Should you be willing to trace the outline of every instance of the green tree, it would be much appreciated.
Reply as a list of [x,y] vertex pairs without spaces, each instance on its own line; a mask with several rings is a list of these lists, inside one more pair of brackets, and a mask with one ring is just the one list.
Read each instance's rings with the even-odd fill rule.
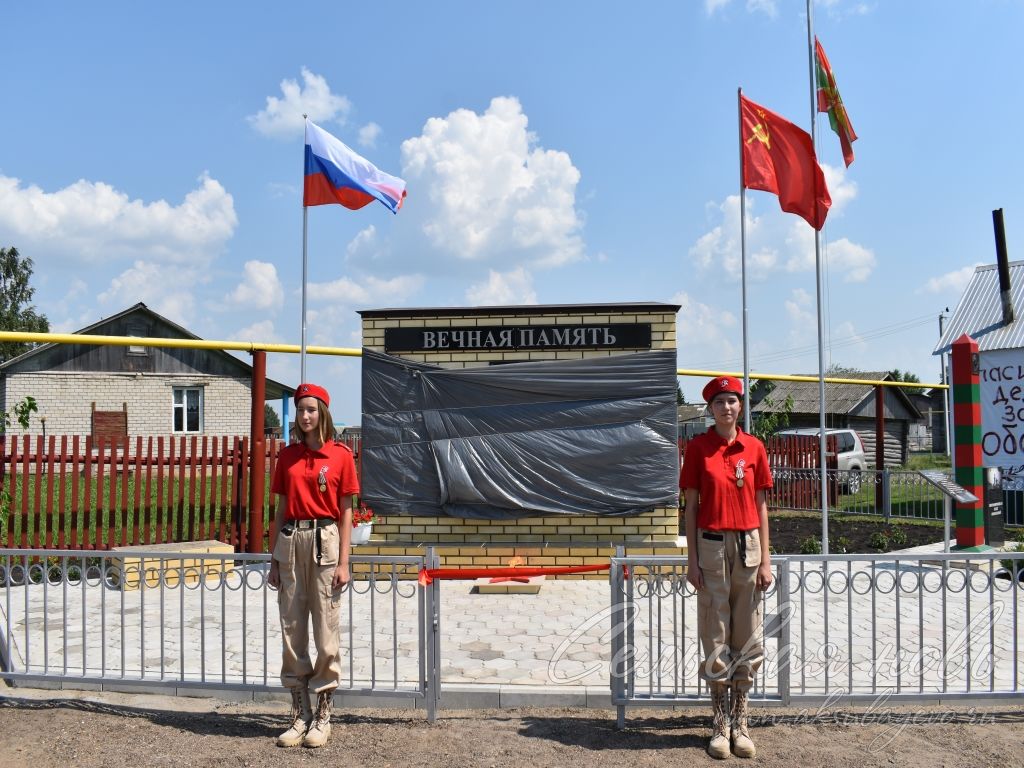
[[264,417],[266,428],[280,428],[281,423],[276,411],[268,404],[265,404]]
[[776,383],[768,379],[757,379],[751,384],[749,396],[752,405],[759,403],[769,395],[776,388]]
[[[29,284],[33,271],[33,262],[30,258],[21,256],[15,247],[0,248],[0,328],[7,331],[49,332],[49,322],[45,315],[38,313],[32,302],[35,289]],[[31,349],[32,344],[21,342],[0,342],[0,361],[6,361]]]
[[[919,383],[920,379],[917,375],[907,371],[901,371],[897,368],[888,372],[895,381]],[[907,394],[921,394],[924,390],[920,387],[907,387],[902,389]]]
[[677,383],[677,389],[676,396],[677,406],[686,404],[686,400],[681,388],[681,384]]
[[[28,429],[31,414],[38,411],[37,404],[33,397],[28,396],[14,405],[12,412],[0,411],[0,433],[4,433],[11,424],[12,414],[23,429]],[[6,527],[9,515],[11,497],[8,487],[0,487],[0,529],[6,536]]]
[[[756,419],[752,421],[751,427],[753,434],[763,441],[778,431],[788,427],[794,403],[791,396],[787,396],[782,405],[782,410],[758,414]],[[765,396],[762,401],[768,408],[775,404],[770,396]]]
[[863,373],[861,370],[856,368],[842,365],[838,363],[832,363],[826,370],[825,374],[827,377],[844,378],[852,374],[859,374]]

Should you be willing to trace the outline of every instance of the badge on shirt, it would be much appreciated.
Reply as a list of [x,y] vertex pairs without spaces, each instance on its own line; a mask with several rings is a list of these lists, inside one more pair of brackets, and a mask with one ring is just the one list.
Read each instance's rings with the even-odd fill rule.
[[744,471],[745,459],[740,459],[737,463],[735,469],[736,484],[738,488],[742,488],[744,484]]
[[319,490],[323,493],[327,492],[327,481],[328,467],[329,466],[325,465],[320,468],[318,480]]

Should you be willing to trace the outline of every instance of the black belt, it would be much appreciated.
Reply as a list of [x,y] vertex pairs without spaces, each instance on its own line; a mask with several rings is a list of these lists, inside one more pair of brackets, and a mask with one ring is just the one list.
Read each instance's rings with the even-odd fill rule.
[[[737,542],[740,560],[745,563],[746,553],[747,531],[737,531]],[[701,537],[706,540],[717,541],[722,542],[725,538],[723,533],[710,531],[705,530],[701,532]]]
[[328,527],[336,525],[336,520],[331,518],[316,518],[312,519],[288,520],[282,528],[282,533],[287,536],[291,534],[294,530],[316,530],[315,543],[315,556],[317,565],[321,565],[322,555],[322,549],[321,530]]
[[293,530],[310,530],[329,527],[336,524],[336,520],[332,518],[317,518],[313,519],[304,519],[288,520],[282,529],[289,532]]

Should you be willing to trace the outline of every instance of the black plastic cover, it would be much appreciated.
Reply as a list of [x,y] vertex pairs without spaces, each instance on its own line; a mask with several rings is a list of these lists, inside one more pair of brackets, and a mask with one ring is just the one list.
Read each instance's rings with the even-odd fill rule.
[[524,362],[464,369],[445,369],[363,349],[362,384],[363,400],[362,499],[378,513],[492,519],[547,515],[631,515],[678,504],[678,462],[676,402],[676,358],[674,350],[644,352],[577,360]]

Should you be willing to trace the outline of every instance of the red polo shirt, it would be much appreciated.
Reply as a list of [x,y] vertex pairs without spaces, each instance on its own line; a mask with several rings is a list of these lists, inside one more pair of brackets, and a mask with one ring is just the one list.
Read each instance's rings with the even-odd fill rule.
[[318,450],[312,450],[303,443],[294,443],[285,447],[278,456],[272,483],[272,492],[286,496],[286,519],[332,518],[340,521],[343,498],[360,493],[352,451],[343,444],[328,442]]
[[[697,489],[699,493],[699,505],[697,515],[697,528],[712,530],[751,530],[759,527],[759,519],[755,498],[756,490],[772,488],[773,482],[765,449],[760,440],[739,430],[735,441],[730,445],[712,428],[705,433],[697,436],[687,443],[680,479],[680,489]],[[743,466],[743,487],[737,487],[736,466]]]

